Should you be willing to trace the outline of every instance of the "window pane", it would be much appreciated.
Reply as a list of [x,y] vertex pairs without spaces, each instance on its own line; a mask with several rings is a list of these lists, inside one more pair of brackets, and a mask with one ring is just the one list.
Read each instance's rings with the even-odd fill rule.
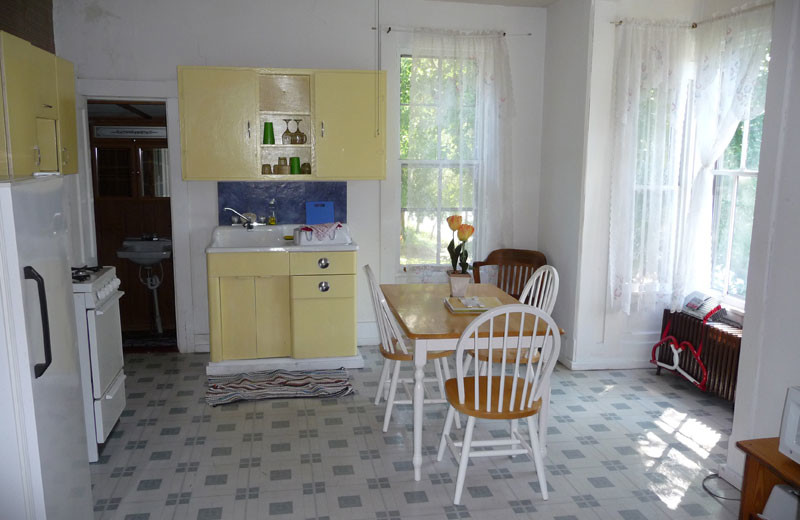
[[441,158],[445,160],[473,160],[475,156],[475,109],[452,106],[442,110],[441,133]]
[[425,211],[401,210],[400,265],[413,264],[435,264],[437,260],[437,249],[436,216],[430,212]]
[[438,205],[438,168],[432,167],[418,167],[403,165],[401,172],[401,207],[419,210],[435,209]]
[[736,198],[736,209],[731,248],[731,260],[728,293],[732,295],[744,298],[746,294],[746,287],[753,219],[757,179],[753,177],[739,177]]
[[402,56],[401,59],[400,84],[400,104],[408,104],[410,99],[410,81],[412,61],[411,56]]
[[438,143],[437,136],[438,132],[437,119],[436,115],[437,111],[435,107],[413,106],[409,107],[408,134],[408,145],[407,158],[419,160],[437,160],[437,155]]
[[731,202],[735,178],[730,176],[714,176],[713,220],[712,251],[712,278],[711,282],[712,288],[724,292],[726,287],[727,259],[729,242]]
[[409,106],[405,106],[401,105],[400,110],[400,159],[408,159],[409,149],[409,116],[410,110]]
[[410,93],[410,103],[415,104],[433,104],[437,102],[438,96],[439,73],[440,73],[438,65],[439,61],[437,58],[427,58],[423,57],[416,60],[416,62],[412,62]]
[[761,143],[762,137],[764,115],[763,114],[750,120],[749,128],[748,149],[746,160],[746,169],[749,170],[758,171],[759,167]]
[[146,197],[170,197],[170,192],[167,148],[140,148],[140,158],[142,171],[140,177],[140,195]]
[[723,156],[722,169],[729,170],[739,170],[741,165],[742,140],[743,136],[743,123],[740,123],[733,137],[725,151]]
[[[474,172],[473,167],[467,166],[460,169],[456,167],[442,169],[442,206],[445,210],[454,213],[459,213],[463,209],[467,208],[471,209],[474,203],[473,194],[473,178]],[[467,222],[472,223],[469,219]]]

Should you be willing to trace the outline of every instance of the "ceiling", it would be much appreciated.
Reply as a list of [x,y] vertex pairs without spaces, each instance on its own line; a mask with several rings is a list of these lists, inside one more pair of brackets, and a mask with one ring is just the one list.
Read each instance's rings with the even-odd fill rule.
[[482,4],[502,5],[509,6],[540,7],[546,7],[558,0],[442,0],[444,1],[465,3]]
[[118,103],[87,103],[88,113],[90,119],[114,119],[127,120],[146,121],[152,119],[157,120],[161,120],[165,119],[165,105],[162,103],[155,104],[133,103],[121,101]]

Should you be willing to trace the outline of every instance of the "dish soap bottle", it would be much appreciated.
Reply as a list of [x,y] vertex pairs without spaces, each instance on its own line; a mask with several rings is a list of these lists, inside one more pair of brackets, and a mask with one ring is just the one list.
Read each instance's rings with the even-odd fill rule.
[[268,225],[277,225],[276,208],[276,201],[274,198],[269,201],[267,215],[267,221]]

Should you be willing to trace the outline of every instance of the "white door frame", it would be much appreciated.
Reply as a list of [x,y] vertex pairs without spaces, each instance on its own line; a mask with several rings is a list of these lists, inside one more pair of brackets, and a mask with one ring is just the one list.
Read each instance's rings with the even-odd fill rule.
[[[177,342],[180,352],[185,353],[208,350],[201,345],[196,345],[192,322],[192,308],[191,257],[189,247],[189,191],[187,183],[182,181],[181,171],[180,136],[180,128],[178,110],[178,90],[177,81],[128,81],[77,79],[76,95],[80,97],[79,103],[85,105],[86,99],[161,101],[166,103],[168,151],[170,176],[170,200],[172,227],[173,261]],[[93,202],[90,207],[89,221],[81,223],[91,229],[91,236],[95,237]],[[82,146],[86,159],[91,158],[87,134]],[[91,171],[91,163],[87,162],[80,173],[89,176]],[[93,201],[92,185],[89,181],[88,187]]]

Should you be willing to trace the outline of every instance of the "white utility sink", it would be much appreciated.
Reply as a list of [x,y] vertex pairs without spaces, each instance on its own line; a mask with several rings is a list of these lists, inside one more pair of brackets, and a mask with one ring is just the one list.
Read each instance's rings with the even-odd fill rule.
[[172,244],[171,239],[163,238],[128,238],[123,241],[123,245],[121,249],[117,250],[117,257],[127,259],[137,264],[146,266],[156,264],[171,257]]
[[299,224],[286,224],[273,226],[256,226],[250,231],[240,225],[226,226],[219,226],[214,229],[209,246],[206,250],[207,253],[254,252],[310,251],[358,250],[357,245],[352,241],[347,232],[347,241],[330,241],[309,243],[301,239],[301,243],[295,242],[294,230]]

